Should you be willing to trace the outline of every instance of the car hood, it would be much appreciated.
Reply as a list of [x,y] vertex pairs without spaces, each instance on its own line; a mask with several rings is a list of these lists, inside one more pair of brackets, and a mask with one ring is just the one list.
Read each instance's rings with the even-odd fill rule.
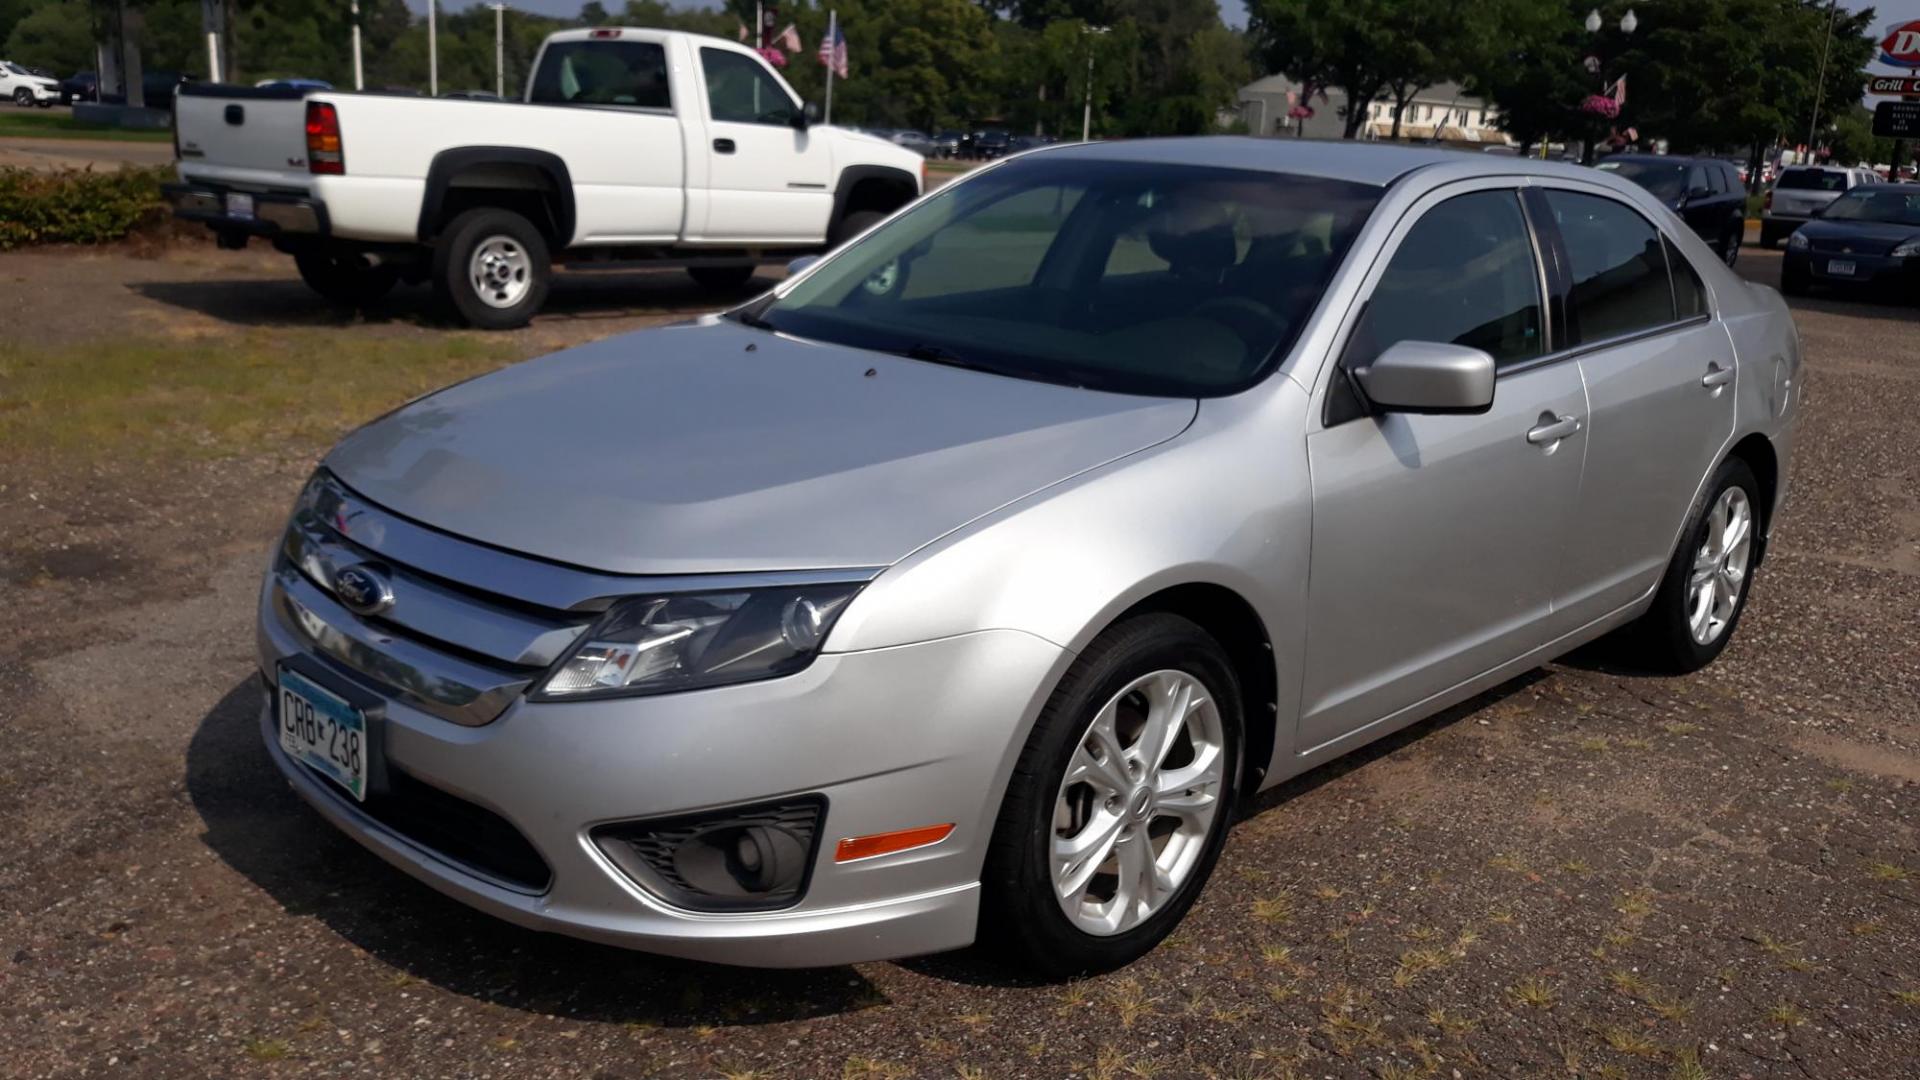
[[1197,401],[1103,393],[982,373],[784,337],[710,317],[696,323],[629,334],[507,368],[425,397],[350,434],[324,463],[346,485],[389,510],[465,538],[559,562],[616,574],[663,574],[883,566],[983,514],[1066,478],[1179,435],[1195,416]]
[[1810,244],[1818,244],[1823,251],[1837,251],[1843,245],[1853,253],[1868,255],[1886,255],[1903,242],[1920,237],[1920,226],[1862,221],[1838,221],[1816,220],[1803,225],[1798,231],[1806,237]]

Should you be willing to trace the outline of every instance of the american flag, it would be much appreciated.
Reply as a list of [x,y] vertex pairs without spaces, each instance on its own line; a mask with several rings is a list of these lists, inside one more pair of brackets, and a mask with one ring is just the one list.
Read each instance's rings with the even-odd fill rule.
[[831,70],[834,74],[843,79],[848,76],[848,57],[846,41],[837,24],[837,14],[830,17],[829,29],[823,39],[818,52],[819,61]]

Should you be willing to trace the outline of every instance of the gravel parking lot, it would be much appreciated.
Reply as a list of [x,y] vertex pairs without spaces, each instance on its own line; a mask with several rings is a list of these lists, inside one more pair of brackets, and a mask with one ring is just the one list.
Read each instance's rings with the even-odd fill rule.
[[[719,304],[675,274],[563,277],[544,316],[524,332],[484,337],[439,326],[416,289],[363,316],[326,312],[278,258],[194,244],[162,250],[0,255],[0,943],[0,1076],[739,1077],[1904,1077],[1920,1075],[1920,458],[1920,309],[1822,299],[1797,303],[1809,363],[1790,501],[1738,637],[1718,665],[1687,679],[1615,671],[1601,651],[1569,657],[1268,794],[1231,837],[1214,881],[1176,937],[1130,970],[1064,985],[1026,983],[972,954],[808,972],[752,972],[661,960],[509,928],[440,897],[333,833],[278,780],[258,742],[250,617],[263,552],[314,457],[339,430],[441,380]],[[1741,271],[1772,282],[1780,256],[1750,250]]]

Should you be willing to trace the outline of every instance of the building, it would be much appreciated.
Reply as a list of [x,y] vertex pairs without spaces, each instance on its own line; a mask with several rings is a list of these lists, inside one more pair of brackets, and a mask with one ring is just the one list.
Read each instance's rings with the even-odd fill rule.
[[[1329,88],[1305,103],[1315,114],[1302,120],[1288,117],[1291,110],[1302,103],[1299,85],[1279,74],[1264,77],[1238,90],[1238,114],[1251,134],[1271,136],[1299,135],[1310,138],[1341,138],[1346,118],[1346,95],[1338,88]],[[1401,119],[1401,139],[1471,145],[1507,145],[1507,140],[1499,129],[1495,111],[1486,101],[1466,94],[1457,84],[1445,83],[1422,89],[1410,100]],[[1368,108],[1368,116],[1357,137],[1365,139],[1382,139],[1392,137],[1392,100],[1375,100]]]

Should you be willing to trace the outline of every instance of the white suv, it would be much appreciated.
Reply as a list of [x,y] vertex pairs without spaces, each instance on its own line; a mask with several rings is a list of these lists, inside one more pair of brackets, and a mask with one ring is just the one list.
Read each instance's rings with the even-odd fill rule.
[[21,65],[0,59],[0,94],[22,108],[37,105],[43,108],[49,107],[59,100],[59,88],[57,80],[33,74]]

